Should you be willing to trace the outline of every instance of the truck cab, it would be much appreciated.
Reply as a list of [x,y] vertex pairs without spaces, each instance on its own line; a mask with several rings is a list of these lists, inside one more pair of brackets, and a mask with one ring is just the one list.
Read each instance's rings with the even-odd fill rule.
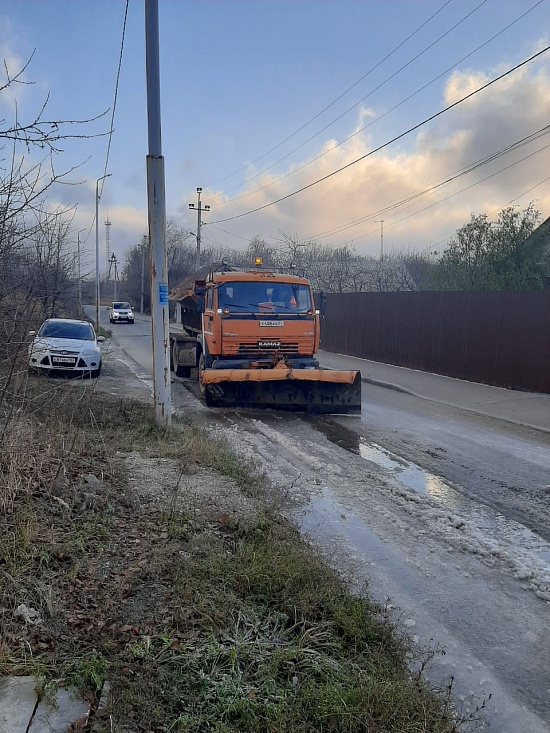
[[202,349],[205,355],[205,366],[221,369],[250,368],[270,368],[283,359],[292,368],[317,368],[318,363],[314,356],[318,346],[319,334],[318,314],[314,309],[311,291],[308,281],[298,276],[256,272],[234,272],[219,274],[206,283],[202,319]]

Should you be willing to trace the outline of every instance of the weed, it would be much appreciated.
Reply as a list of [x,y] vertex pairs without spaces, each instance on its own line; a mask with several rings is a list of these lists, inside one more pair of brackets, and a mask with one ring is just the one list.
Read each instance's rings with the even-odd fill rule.
[[73,687],[80,690],[92,690],[94,693],[100,691],[107,677],[108,663],[105,657],[94,649],[82,657],[69,661],[65,668],[64,680],[66,686]]

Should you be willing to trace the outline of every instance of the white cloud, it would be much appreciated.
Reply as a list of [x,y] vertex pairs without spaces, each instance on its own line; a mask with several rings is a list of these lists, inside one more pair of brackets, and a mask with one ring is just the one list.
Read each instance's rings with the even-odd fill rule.
[[[21,44],[12,22],[8,17],[0,15],[0,62],[0,85],[2,89],[0,93],[0,105],[12,114],[15,112],[17,104],[27,97],[31,88],[31,81],[27,70],[23,70],[30,59],[22,56],[18,49]],[[12,81],[15,77],[18,81]]]
[[[451,235],[475,213],[493,213],[518,197],[517,204],[523,208],[533,199],[545,218],[550,214],[550,188],[548,183],[520,196],[549,175],[550,153],[547,149],[462,193],[457,192],[506,167],[550,143],[550,135],[475,171],[442,188],[398,209],[386,209],[402,199],[417,194],[435,182],[441,180],[544,127],[550,119],[550,79],[545,67],[538,63],[522,69],[485,90],[420,130],[407,153],[390,146],[297,195],[255,214],[225,222],[219,226],[251,239],[256,232],[277,236],[279,231],[296,232],[301,236],[319,236],[371,215],[371,220],[321,239],[327,243],[341,244],[352,239],[359,252],[375,255],[379,250],[379,225],[373,221],[384,219],[385,245],[389,251],[411,246],[421,249]],[[288,178],[266,173],[255,179],[232,201],[220,191],[203,191],[203,199],[212,205],[209,221],[231,217],[258,207],[296,191],[367,154],[372,148],[371,136],[362,131],[335,149],[335,140],[328,140],[318,147],[322,157],[301,169],[306,160],[288,167]],[[480,71],[456,71],[448,78],[441,101],[442,108],[480,87],[491,77]],[[355,130],[363,126],[363,119],[374,116],[372,111],[361,109]],[[446,202],[436,203],[453,193],[457,194]]]

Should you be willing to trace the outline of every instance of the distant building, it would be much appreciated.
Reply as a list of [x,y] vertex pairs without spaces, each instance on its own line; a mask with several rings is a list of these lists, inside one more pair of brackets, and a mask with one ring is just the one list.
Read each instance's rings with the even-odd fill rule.
[[547,269],[544,278],[544,285],[545,289],[550,289],[550,217],[549,217],[539,225],[525,241],[527,246],[535,242],[542,240],[544,244],[543,252],[545,253],[547,262]]

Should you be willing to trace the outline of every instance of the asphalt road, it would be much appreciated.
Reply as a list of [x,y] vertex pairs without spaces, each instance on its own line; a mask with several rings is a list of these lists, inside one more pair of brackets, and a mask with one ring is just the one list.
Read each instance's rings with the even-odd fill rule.
[[[199,407],[181,379],[172,384],[174,404],[198,409],[209,428],[229,440],[242,455],[255,461],[271,479],[281,510],[328,553],[329,559],[359,585],[366,582],[377,599],[388,599],[418,647],[439,645],[446,653],[435,657],[431,673],[435,681],[452,675],[454,693],[467,715],[486,700],[482,714],[493,733],[550,733],[550,435],[374,385],[365,385],[361,418],[319,418],[256,410],[209,410]],[[151,377],[150,321],[139,317],[133,325],[109,326],[107,313],[103,314],[125,361],[143,380]]]

